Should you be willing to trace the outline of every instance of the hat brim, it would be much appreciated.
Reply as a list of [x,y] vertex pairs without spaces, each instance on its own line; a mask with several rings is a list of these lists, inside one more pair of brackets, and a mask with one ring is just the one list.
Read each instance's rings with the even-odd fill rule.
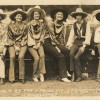
[[2,20],[6,18],[6,14],[1,14],[0,12],[0,16],[2,17]]
[[33,13],[34,12],[36,11],[40,13],[40,16],[43,20],[45,18],[46,14],[44,10],[42,9],[37,8],[34,8],[30,9],[31,10],[27,13],[31,16]]
[[100,12],[95,15],[97,20],[100,21]]
[[22,16],[22,21],[26,20],[28,16],[27,15],[25,12],[21,11],[17,11],[13,12],[10,16],[10,19],[14,21],[15,21],[15,17],[17,14],[21,14]]
[[50,15],[52,19],[55,19],[55,14],[58,12],[62,12],[63,14],[63,21],[65,21],[66,20],[68,16],[68,12],[64,9],[55,9],[53,10],[52,10]]
[[76,18],[77,15],[81,15],[83,19],[84,18],[87,16],[87,13],[83,12],[72,12],[71,15],[72,17]]

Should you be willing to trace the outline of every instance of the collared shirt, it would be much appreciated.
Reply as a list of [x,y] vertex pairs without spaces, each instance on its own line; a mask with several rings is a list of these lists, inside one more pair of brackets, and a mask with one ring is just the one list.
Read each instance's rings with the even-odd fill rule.
[[96,29],[94,37],[94,42],[96,43],[100,43],[100,26]]
[[28,26],[28,46],[33,46],[37,45],[38,42],[43,42],[44,40],[45,30],[44,23],[40,21],[38,22],[35,21],[35,20],[31,20],[33,21],[29,22],[27,26]]
[[[81,36],[81,38],[85,38],[85,42],[84,40],[83,45],[90,45],[91,34],[90,27],[90,23],[87,23],[86,26],[86,33],[84,37],[82,34],[82,29],[80,30]],[[72,26],[68,40],[67,45],[68,46],[70,46],[71,47],[74,42],[74,41],[77,37],[75,34],[74,30],[74,26]],[[82,25],[75,24],[79,27]]]
[[22,22],[23,23],[18,24],[14,22],[14,23],[9,24],[8,29],[8,41],[9,45],[17,45],[18,47],[23,46],[27,44],[27,31],[26,24]]

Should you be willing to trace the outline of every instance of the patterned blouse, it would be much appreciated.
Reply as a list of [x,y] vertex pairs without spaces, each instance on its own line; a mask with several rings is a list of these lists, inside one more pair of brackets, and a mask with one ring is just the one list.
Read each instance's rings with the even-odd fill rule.
[[23,23],[18,24],[16,23],[11,23],[10,25],[9,23],[8,30],[8,42],[10,46],[19,46],[17,47],[25,46],[27,43],[27,28],[25,24]]
[[41,43],[45,42],[44,41],[44,37],[45,33],[44,23],[40,21],[38,23],[33,20],[32,21],[28,23],[28,46],[34,46],[38,45],[36,44],[40,42]]
[[6,51],[4,50],[6,50],[5,47],[7,44],[7,25],[1,22],[0,25],[0,54],[5,54]]
[[60,44],[65,45],[65,38],[66,32],[66,28],[63,23],[60,25],[58,26],[55,22],[53,26],[54,28],[54,30],[55,36],[57,40]]
[[[57,26],[53,21],[49,21],[51,22],[48,22],[48,26],[49,34],[48,33],[49,36],[47,37],[51,38],[52,42],[53,45],[60,44],[65,45],[65,41],[66,29],[66,23],[62,23],[62,25],[61,26]],[[59,31],[56,31],[57,30]]]

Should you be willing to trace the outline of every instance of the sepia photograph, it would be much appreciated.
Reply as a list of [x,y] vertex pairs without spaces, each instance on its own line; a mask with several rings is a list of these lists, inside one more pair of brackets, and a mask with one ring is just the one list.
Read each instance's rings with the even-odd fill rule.
[[[47,97],[53,97],[50,99],[56,99],[60,97],[59,99],[66,97],[65,99],[70,100],[76,99],[78,100],[82,99],[90,99],[87,97],[94,99],[91,97],[96,97],[95,100],[99,100],[100,92],[100,4],[99,0],[95,2],[90,3],[88,0],[88,3],[82,0],[74,0],[68,1],[64,3],[63,0],[55,0],[47,1],[43,0],[31,2],[20,2],[12,0],[14,2],[1,2],[0,7],[0,99],[10,97],[15,97],[16,100],[18,96],[19,97],[32,97],[31,100],[35,97],[42,97],[41,100]],[[75,97],[80,97],[79,99]]]

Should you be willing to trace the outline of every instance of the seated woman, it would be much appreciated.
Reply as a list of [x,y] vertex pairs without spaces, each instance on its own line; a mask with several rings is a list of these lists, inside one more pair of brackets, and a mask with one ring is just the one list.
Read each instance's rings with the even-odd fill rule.
[[27,31],[26,24],[22,21],[25,21],[27,18],[27,14],[23,11],[20,9],[19,9],[15,10],[15,11],[11,13],[10,18],[12,22],[13,20],[13,23],[10,23],[8,27],[8,37],[9,49],[8,47],[9,51],[10,59],[9,76],[9,81],[12,83],[10,84],[14,83],[15,79],[15,71],[14,73],[15,67],[15,55],[18,55],[19,63],[19,78],[24,85],[25,81],[25,71],[24,56],[25,55],[27,48]]
[[67,62],[68,58],[67,59],[69,51],[65,46],[65,42],[66,28],[66,24],[65,26],[64,22],[66,19],[68,15],[68,13],[63,9],[56,9],[52,11],[51,14],[51,18],[54,20],[51,22],[47,22],[46,18],[45,20],[47,24],[48,30],[48,31],[45,36],[44,47],[45,51],[57,60],[57,62],[58,66],[61,79],[63,82],[69,82],[71,81],[67,79],[67,75],[68,61]]
[[[98,27],[97,28],[95,32],[94,39],[94,41],[97,45],[98,50],[99,54],[99,61],[97,74],[97,81],[100,82],[100,26]],[[98,20],[100,24],[100,10],[97,14],[96,12],[96,16],[95,14],[97,20]]]
[[4,58],[6,51],[7,47],[6,49],[7,41],[7,25],[1,21],[6,18],[6,15],[4,14],[2,9],[0,9],[0,81],[2,86],[4,84],[5,74],[5,69]]
[[35,7],[31,9],[28,11],[31,18],[31,21],[28,23],[27,27],[28,25],[28,44],[27,42],[28,46],[28,49],[31,54],[32,55],[34,59],[33,66],[33,80],[34,82],[38,82],[39,81],[38,78],[40,78],[40,81],[43,82],[44,82],[44,74],[46,73],[45,66],[45,58],[43,46],[42,46],[43,44],[45,32],[44,27],[44,23],[40,20],[43,20],[45,16],[45,14],[44,10],[39,7],[40,6],[35,6]]
[[51,14],[51,18],[54,20],[50,22],[48,22],[49,30],[50,28],[51,32],[53,32],[53,34],[57,42],[58,42],[57,45],[58,48],[65,57],[67,72],[68,76],[69,74],[68,75],[69,65],[69,61],[70,63],[69,58],[69,49],[66,48],[66,42],[65,37],[66,39],[67,26],[66,19],[68,15],[66,10],[62,9],[54,9],[56,10],[52,10]]

